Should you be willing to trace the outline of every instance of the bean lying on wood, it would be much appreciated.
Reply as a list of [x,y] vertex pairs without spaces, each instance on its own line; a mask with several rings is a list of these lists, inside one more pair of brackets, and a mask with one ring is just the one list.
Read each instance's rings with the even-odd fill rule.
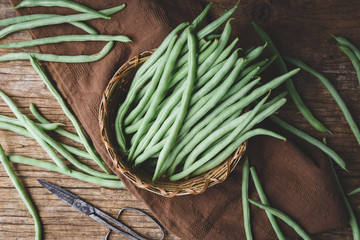
[[[14,32],[45,26],[54,25],[65,23],[80,21],[84,21],[93,19],[98,18],[98,17],[88,13],[81,13],[83,14],[78,14],[62,16],[51,17],[46,19],[46,21],[43,20],[45,19],[40,19],[30,20],[26,22],[14,24],[0,30],[0,38],[2,38]],[[102,13],[106,15],[110,15],[120,11],[125,8],[126,4],[122,4],[122,5],[99,11]]]
[[[44,130],[49,131],[55,130],[58,129],[59,126],[64,126],[64,124],[60,123],[49,123],[49,122],[47,123],[37,124],[38,127]],[[1,115],[0,116],[0,121],[6,123],[10,123],[19,126],[23,126],[22,122],[18,119],[5,116]]]
[[360,131],[353,118],[345,103],[336,90],[332,85],[328,79],[322,74],[316,71],[307,65],[303,62],[297,59],[286,57],[285,60],[303,69],[311,74],[320,80],[328,90],[336,102],[343,113],[343,114],[349,125],[359,145],[360,145]]
[[123,183],[119,180],[115,180],[116,178],[113,180],[104,179],[100,177],[91,176],[78,171],[73,170],[70,172],[63,171],[63,170],[59,168],[54,164],[34,159],[21,156],[14,155],[10,155],[12,156],[9,156],[9,160],[14,163],[18,163],[28,165],[45,169],[51,171],[60,173],[80,180],[86,182],[96,185],[107,187],[118,188],[124,188],[124,187]]
[[[5,170],[19,194],[21,198],[25,204],[29,212],[32,216],[34,220],[35,226],[35,240],[41,240],[42,238],[42,227],[40,219],[38,213],[33,204],[30,198],[23,187],[11,166],[7,157],[1,145],[0,146],[0,161]],[[67,174],[67,171],[63,171],[66,172]]]
[[[316,129],[321,132],[330,132],[323,124],[316,119],[308,108],[304,103],[297,91],[291,79],[288,79],[285,83],[285,85],[293,101],[304,118]],[[278,50],[276,48],[269,36],[269,35],[254,22],[252,24],[259,35],[264,41],[268,43],[269,50],[271,51],[273,55],[279,55]],[[288,72],[286,65],[283,59],[279,56],[278,56],[276,60],[275,60],[279,70],[281,74]]]
[[91,55],[79,55],[75,56],[59,55],[50,54],[36,53],[18,52],[20,53],[11,53],[5,54],[0,56],[0,62],[4,61],[21,60],[29,60],[32,58],[34,58],[41,61],[62,62],[67,63],[75,63],[92,62],[97,61],[101,59],[107,55],[111,50],[113,46],[114,43],[112,41],[107,43],[101,51],[95,54]]
[[[44,19],[50,17],[60,16],[62,15],[54,14],[30,14],[32,15],[17,16],[17,17],[2,19],[0,21],[0,27],[3,26],[9,25],[26,22],[31,20],[40,19]],[[69,22],[69,24],[70,24],[81,29],[90,34],[95,35],[97,34],[97,31],[86,24],[82,22]]]
[[31,0],[24,0],[21,2],[16,6],[10,9],[16,10],[25,7],[35,7],[39,6],[44,7],[61,7],[68,8],[72,9],[76,11],[92,14],[98,17],[106,19],[110,19],[110,17],[105,14],[101,12],[99,12],[81,4],[67,0],[35,0],[37,1]]
[[83,41],[108,41],[127,42],[131,42],[131,39],[129,37],[122,35],[115,36],[107,35],[62,35],[64,36],[59,36],[43,38],[32,40],[20,42],[16,42],[4,44],[0,44],[0,48],[20,48],[40,45],[58,43],[62,42]]

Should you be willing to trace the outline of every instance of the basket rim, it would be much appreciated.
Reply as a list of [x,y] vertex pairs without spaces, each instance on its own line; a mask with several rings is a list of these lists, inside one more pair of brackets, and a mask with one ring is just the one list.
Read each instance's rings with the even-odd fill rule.
[[[124,75],[146,61],[155,50],[140,52],[138,55],[130,59],[119,68],[108,83],[102,97],[99,110],[99,121],[101,138],[112,161],[113,168],[124,176],[138,187],[166,197],[171,197],[192,194],[198,194],[203,193],[206,189],[224,181],[234,169],[246,151],[247,141],[242,144],[235,150],[233,154],[216,167],[200,175],[191,178],[187,180],[181,180],[172,182],[168,181],[166,183],[174,185],[181,183],[188,187],[177,187],[166,188],[157,182],[153,183],[152,181],[144,180],[144,177],[139,177],[134,170],[126,166],[122,156],[116,145],[112,143],[108,133],[108,129],[111,124],[106,122],[109,116],[109,105],[113,91],[116,91],[117,86]],[[221,169],[220,173],[212,174],[216,170]],[[203,179],[200,183],[193,179]]]

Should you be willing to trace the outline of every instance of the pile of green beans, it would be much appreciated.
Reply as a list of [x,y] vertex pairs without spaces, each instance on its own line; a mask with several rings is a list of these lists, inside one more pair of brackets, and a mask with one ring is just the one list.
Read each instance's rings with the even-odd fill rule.
[[[236,10],[236,6],[208,25],[194,34],[194,31],[209,10],[209,6],[189,25],[185,23],[181,24],[172,32],[168,36],[150,58],[138,69],[125,99],[118,111],[115,122],[116,138],[120,149],[127,157],[128,164],[138,169],[142,169],[151,174],[154,182],[165,175],[171,182],[198,175],[210,170],[220,164],[234,152],[236,148],[249,138],[258,135],[267,135],[282,139],[284,137],[264,129],[251,129],[257,124],[276,112],[287,100],[281,99],[265,106],[267,96],[251,110],[245,113],[244,109],[256,100],[278,86],[297,73],[300,69],[295,69],[271,80],[262,86],[255,87],[261,79],[255,76],[262,71],[278,58],[278,54],[273,55],[270,60],[264,60],[256,61],[268,44],[251,49],[243,54],[239,54],[240,49],[235,49],[238,38],[229,43],[231,31],[231,15]],[[204,41],[210,35],[225,22],[225,26],[218,39]]]

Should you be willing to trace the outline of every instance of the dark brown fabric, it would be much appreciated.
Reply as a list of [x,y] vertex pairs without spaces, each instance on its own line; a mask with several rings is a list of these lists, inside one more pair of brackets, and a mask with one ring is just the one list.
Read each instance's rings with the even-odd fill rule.
[[[50,75],[92,139],[97,149],[106,162],[111,162],[101,141],[98,124],[98,110],[103,91],[114,73],[123,63],[140,52],[157,47],[172,28],[182,21],[191,21],[202,9],[198,1],[190,0],[173,1],[165,0],[132,0],[127,2],[127,7],[119,13],[112,15],[111,21],[102,19],[93,20],[87,22],[102,34],[122,34],[130,36],[134,43],[117,43],[109,55],[97,62],[77,64],[51,63],[45,64]],[[271,205],[285,212],[312,234],[346,226],[346,215],[337,189],[329,170],[328,161],[322,154],[315,152],[315,163],[289,142],[283,142],[265,137],[259,137],[250,142],[248,151],[251,162],[256,168]],[[241,175],[242,163],[235,170],[225,182],[209,189],[202,195],[177,197],[169,199],[138,189],[121,176],[129,191],[148,205],[157,219],[170,231],[184,239],[244,239],[241,197]],[[100,51],[105,43],[63,43],[54,45],[41,46],[40,50],[45,53],[64,54],[90,54]],[[274,233],[263,211],[251,206],[251,217],[255,239],[275,239]],[[39,28],[29,31],[34,38],[57,35],[72,34],[83,34],[83,31],[72,26],[63,24],[63,25]],[[73,11],[59,8],[31,8],[19,10],[19,14],[44,13],[58,13],[65,14],[74,13]],[[81,2],[95,9],[109,8],[122,3],[124,1],[105,1],[81,0]],[[286,224],[280,222],[280,226],[289,237],[297,236]],[[258,199],[253,186],[250,185],[251,199]],[[228,4],[233,5],[236,1],[227,0]],[[11,0],[15,5],[21,0]]]

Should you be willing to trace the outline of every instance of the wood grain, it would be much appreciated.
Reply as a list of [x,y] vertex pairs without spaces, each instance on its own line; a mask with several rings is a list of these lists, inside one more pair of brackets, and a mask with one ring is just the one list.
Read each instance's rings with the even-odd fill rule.
[[[250,22],[255,21],[268,31],[281,52],[302,59],[327,76],[344,99],[358,124],[360,124],[360,91],[354,70],[350,62],[342,52],[338,50],[330,34],[339,34],[360,45],[360,2],[335,0],[298,0],[294,1],[286,0],[256,0],[241,1],[233,22],[234,36],[240,36],[240,45],[245,48],[262,43],[252,28]],[[98,187],[59,174],[22,165],[14,165],[17,174],[33,200],[40,214],[44,229],[45,239],[101,239],[106,235],[107,229],[77,212],[48,192],[37,183],[36,179],[41,178],[60,185],[78,195],[111,215],[115,216],[119,208],[127,206],[148,211],[146,205],[134,197],[125,189],[120,190]],[[360,185],[360,149],[337,105],[321,82],[302,72],[298,77],[294,78],[296,86],[305,102],[319,119],[332,130],[333,135],[319,134],[306,123],[290,101],[281,112],[281,115],[297,127],[318,138],[326,136],[330,146],[344,158],[350,171],[349,173],[338,170],[345,191],[349,192]],[[15,102],[23,113],[31,117],[28,107],[30,103],[34,103],[49,121],[64,123],[68,131],[74,131],[58,104],[27,61],[13,61],[11,62],[0,62],[0,89],[7,93]],[[33,239],[33,221],[4,171],[0,166],[0,239]],[[35,141],[4,130],[0,130],[0,142],[8,154],[17,154],[48,161],[49,158]],[[127,214],[121,219],[152,237],[159,237],[153,224],[138,214]],[[313,239],[352,239],[351,229],[347,228],[316,235]],[[237,1],[216,0],[210,14],[212,18],[220,16],[224,8],[228,9]],[[5,43],[32,39],[26,30],[1,39],[0,43]],[[7,9],[11,6],[7,0],[0,0],[0,19],[16,16],[14,11]],[[360,202],[360,194],[349,198],[358,218],[360,214],[358,206]],[[13,116],[8,107],[0,100],[0,114]],[[54,136],[57,140],[77,146],[77,144],[59,136]],[[0,49],[1,54],[23,50]],[[81,159],[84,163],[98,169],[92,161]],[[180,239],[170,233],[166,239]],[[114,234],[112,239],[126,239]],[[32,47],[31,51],[38,52],[37,47]],[[210,0],[203,0],[205,5]]]

